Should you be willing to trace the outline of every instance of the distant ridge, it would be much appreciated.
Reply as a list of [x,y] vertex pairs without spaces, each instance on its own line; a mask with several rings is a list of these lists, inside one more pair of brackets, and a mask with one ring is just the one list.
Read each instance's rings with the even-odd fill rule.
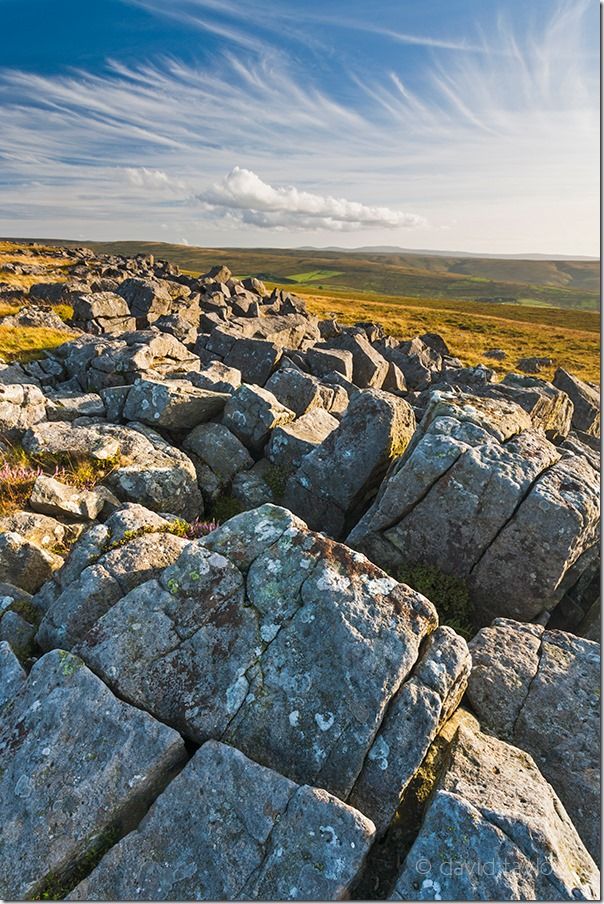
[[599,261],[599,257],[583,255],[567,255],[539,253],[516,253],[512,254],[457,251],[426,249],[414,249],[397,246],[361,246],[353,248],[348,248],[337,246],[301,246],[291,249],[295,251],[314,251],[318,252],[325,251],[348,254],[367,253],[402,254],[443,257],[463,257],[487,259],[518,260],[540,260]]

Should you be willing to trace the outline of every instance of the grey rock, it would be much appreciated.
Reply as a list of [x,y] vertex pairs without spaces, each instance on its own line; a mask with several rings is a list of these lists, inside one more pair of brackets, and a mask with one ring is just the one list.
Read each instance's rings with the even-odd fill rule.
[[361,556],[319,534],[313,534],[288,511],[269,505],[235,517],[200,541],[187,544],[177,561],[153,580],[138,584],[93,625],[77,648],[85,660],[122,698],[132,701],[200,743],[212,737],[231,744],[250,757],[298,782],[313,783],[345,800],[352,789],[390,701],[418,659],[420,641],[437,625],[434,609],[424,597],[391,579]]
[[47,392],[46,409],[46,416],[48,421],[72,421],[81,416],[96,417],[104,417],[106,411],[105,404],[101,396],[95,393],[85,393],[64,392],[58,391]]
[[4,641],[9,643],[12,649],[17,655],[20,660],[24,662],[32,656],[34,649],[34,640],[36,632],[36,628],[27,621],[16,611],[10,610],[0,616],[0,642]]
[[266,448],[266,458],[274,464],[290,470],[299,466],[302,458],[322,443],[339,425],[339,421],[322,408],[315,408],[288,424],[276,428],[272,431],[271,436]]
[[61,422],[39,424],[25,434],[22,445],[30,452],[46,454],[58,457],[68,456],[72,460],[93,458],[102,461],[116,458],[117,464],[102,481],[121,501],[133,501],[159,512],[170,512],[190,520],[203,513],[203,501],[197,483],[195,468],[192,461],[181,451],[147,427],[132,423],[127,427],[108,424],[77,426]]
[[597,437],[600,435],[600,398],[599,389],[596,385],[585,382],[562,368],[558,366],[553,381],[554,385],[567,394],[573,403],[573,409],[572,424],[575,429]]
[[545,630],[541,625],[528,625],[505,619],[496,619],[491,627],[482,629],[470,643],[473,665],[467,696],[485,729],[531,754],[545,777],[555,789],[593,858],[600,862],[600,824],[595,816],[600,808],[599,676],[600,672],[600,644],[562,632]]
[[56,882],[92,850],[114,825],[130,820],[134,811],[149,801],[184,755],[184,746],[178,734],[141,711],[116,699],[102,682],[87,669],[80,660],[62,651],[53,651],[36,662],[26,680],[18,680],[11,706],[3,708],[0,718],[0,818],[3,829],[3,843],[0,849],[0,894],[7,899],[31,899],[44,893],[45,883],[54,876]]
[[357,333],[343,333],[331,342],[335,348],[351,351],[353,362],[351,381],[360,388],[368,388],[381,389],[388,372],[388,363],[378,351],[374,348],[363,334]]
[[196,386],[203,389],[208,389],[217,392],[228,393],[232,394],[241,384],[241,372],[233,367],[229,367],[217,361],[206,365],[197,373],[187,374],[187,378]]
[[45,397],[37,386],[26,383],[22,385],[14,384],[0,384],[0,433],[8,439],[14,440],[19,439],[27,429],[45,419],[46,415]]
[[384,719],[350,795],[347,801],[372,819],[379,835],[387,830],[398,808],[401,798],[423,761],[430,745],[443,725],[458,705],[465,691],[472,663],[466,642],[449,627],[439,627],[429,638],[425,649],[410,676],[402,685],[390,703]]
[[0,533],[0,581],[11,583],[21,587],[28,592],[34,593],[50,578],[53,572],[63,564],[63,560],[57,555],[42,548],[13,531]]
[[2,718],[2,711],[7,704],[11,704],[19,689],[25,681],[27,677],[26,673],[17,657],[16,657],[7,641],[0,641],[0,721]]
[[518,360],[517,365],[518,369],[526,373],[538,373],[545,367],[549,367],[553,365],[553,359],[545,357],[526,357]]
[[264,385],[272,373],[282,354],[282,349],[272,342],[260,339],[237,339],[224,359],[225,364],[240,371],[243,381],[250,384]]
[[259,451],[263,448],[273,429],[294,419],[294,412],[282,405],[272,393],[258,386],[250,386],[243,384],[233,395],[226,404],[223,414],[223,424],[243,442],[250,450]]
[[267,481],[271,466],[267,459],[262,458],[249,470],[240,472],[233,477],[231,492],[233,497],[239,504],[242,511],[254,509],[267,503],[273,503],[277,501],[273,490]]
[[308,350],[306,356],[312,374],[319,378],[323,377],[334,371],[341,373],[347,380],[352,380],[353,368],[353,358],[351,352],[347,350],[336,349],[320,347],[315,347]]
[[340,537],[357,512],[369,499],[382,478],[391,460],[403,452],[415,429],[415,419],[411,408],[404,400],[378,390],[367,390],[358,393],[350,402],[338,428],[331,433],[320,446],[304,457],[298,469],[287,483],[284,504],[303,517],[312,528],[324,530],[336,537]]
[[[61,592],[48,608],[37,633],[37,641],[43,649],[58,647],[70,649],[85,636],[91,626],[131,589],[155,577],[168,565],[177,560],[188,541],[164,531],[158,533],[143,527],[146,532],[128,539],[123,530],[121,539],[114,539],[109,525],[107,541],[101,549],[93,548],[82,562],[84,566],[78,573],[72,556],[65,565],[71,580],[56,576],[61,586]],[[120,537],[120,525],[118,520],[116,537]]]
[[65,484],[54,478],[41,474],[35,481],[30,498],[29,504],[34,511],[49,515],[63,515],[90,520],[95,520],[107,502],[106,488],[101,487],[90,490],[82,490]]
[[186,436],[183,442],[183,447],[190,455],[196,467],[198,483],[206,499],[214,499],[228,487],[237,473],[252,468],[254,461],[246,448],[236,436],[223,424],[210,423],[199,425]]
[[186,380],[174,379],[163,381],[146,378],[136,381],[130,390],[123,409],[123,417],[130,421],[140,421],[151,426],[182,430],[189,429],[214,417],[220,413],[229,397],[227,394],[198,388]]
[[291,367],[282,367],[273,374],[267,382],[265,388],[274,394],[277,399],[286,407],[292,410],[299,417],[316,408],[323,408],[328,411],[340,413],[344,410],[348,403],[348,396],[337,387],[327,385],[311,375]]
[[248,759],[235,749],[211,740],[201,748],[156,802],[139,827],[111,850],[88,878],[73,891],[70,900],[337,900],[345,897],[360,869],[373,837],[373,825],[362,815],[322,790],[299,785]]
[[18,533],[25,539],[44,549],[52,549],[70,537],[71,530],[66,525],[47,515],[26,511],[18,511],[0,518],[0,533],[11,531]]
[[460,728],[454,742],[450,760],[428,803],[421,828],[407,856],[391,897],[395,900],[590,900],[599,898],[599,872],[582,843],[561,803],[528,754],[492,737]]

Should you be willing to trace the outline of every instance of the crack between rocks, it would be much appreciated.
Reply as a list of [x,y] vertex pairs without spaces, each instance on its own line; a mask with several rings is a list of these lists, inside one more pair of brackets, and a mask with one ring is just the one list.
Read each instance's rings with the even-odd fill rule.
[[[446,478],[461,456],[464,452],[460,452],[447,468],[430,483],[422,492],[415,501],[410,504],[407,510],[402,516],[398,515],[386,526],[380,527],[370,532],[372,533],[383,533],[401,525],[415,510],[419,506],[434,488]],[[395,542],[389,537],[385,538],[401,551]]]
[[468,573],[468,578],[472,577],[473,573],[480,565],[483,559],[504,531],[515,518],[521,507],[528,498],[537,484],[558,462],[553,462],[536,475],[522,494],[515,505],[511,514],[498,529],[489,543],[472,566]]
[[512,726],[510,736],[510,742],[515,744],[516,731],[518,723],[522,715],[523,710],[527,702],[533,685],[538,676],[544,651],[545,635],[547,633],[545,629],[541,633],[539,645],[537,652],[537,666],[535,672],[529,681],[525,695],[519,707],[518,712]]

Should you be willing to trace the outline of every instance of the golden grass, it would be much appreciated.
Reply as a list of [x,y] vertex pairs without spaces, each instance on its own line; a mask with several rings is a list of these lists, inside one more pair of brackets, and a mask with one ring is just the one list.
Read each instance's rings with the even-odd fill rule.
[[0,360],[7,362],[22,362],[34,360],[41,357],[44,350],[56,347],[67,341],[72,337],[72,333],[41,327],[9,327],[0,325]]
[[[332,315],[345,324],[368,320],[379,322],[389,334],[403,338],[410,338],[419,333],[436,332],[442,335],[454,355],[467,365],[485,364],[502,374],[515,369],[519,358],[533,356],[552,358],[555,365],[540,372],[540,376],[551,379],[557,366],[561,365],[585,380],[599,381],[599,315],[589,312],[571,312],[548,308],[465,304],[429,299],[383,297],[379,299],[364,296],[355,298],[303,292],[296,286],[296,294],[304,296],[309,310],[321,317]],[[488,348],[502,348],[508,357],[500,363],[483,355]],[[576,322],[576,326],[567,325]]]
[[[52,246],[38,246],[38,250],[48,252],[44,254],[33,255],[18,244],[7,242],[0,242],[0,281],[9,285],[27,290],[33,285],[40,282],[57,282],[64,281],[66,277],[65,271],[76,261],[70,258],[59,258]],[[8,272],[4,269],[8,263],[15,264],[28,264],[45,268],[46,272],[39,274],[16,274]]]

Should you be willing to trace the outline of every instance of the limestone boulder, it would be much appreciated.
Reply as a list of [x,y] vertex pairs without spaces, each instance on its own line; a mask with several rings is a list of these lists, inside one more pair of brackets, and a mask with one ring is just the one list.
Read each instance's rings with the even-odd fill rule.
[[325,531],[335,537],[341,537],[362,508],[370,500],[392,459],[402,454],[413,434],[416,419],[411,408],[404,400],[379,390],[367,390],[358,393],[350,402],[338,428],[329,434],[322,444],[303,458],[299,467],[287,483],[284,503],[308,522],[312,528]]
[[124,405],[123,416],[128,421],[138,421],[153,426],[176,430],[186,430],[212,419],[220,413],[229,397],[227,393],[221,393],[195,387],[190,381],[178,379],[164,380],[141,378],[136,381],[129,392]]
[[595,816],[600,810],[600,749],[599,728],[600,706],[599,684],[600,666],[600,644],[559,631],[545,630],[542,625],[524,624],[506,619],[496,619],[490,627],[482,629],[470,643],[473,665],[467,696],[485,729],[531,754],[545,777],[555,789],[590,853],[598,863],[600,858],[600,822]]
[[573,405],[572,425],[575,429],[593,436],[600,437],[600,400],[599,387],[578,378],[559,366],[554,376],[553,383],[569,397]]
[[250,450],[257,453],[262,450],[270,436],[271,431],[278,426],[286,424],[294,419],[294,412],[282,405],[272,393],[258,386],[243,384],[228,401],[224,408],[222,422]]

